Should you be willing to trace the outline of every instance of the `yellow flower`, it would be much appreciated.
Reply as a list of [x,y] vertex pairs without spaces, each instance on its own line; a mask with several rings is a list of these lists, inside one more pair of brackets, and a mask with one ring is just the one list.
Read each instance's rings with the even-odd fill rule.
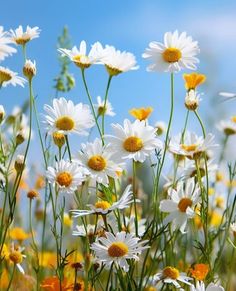
[[68,213],[64,213],[63,220],[64,225],[68,226],[66,227],[71,227],[73,222],[73,221],[69,215]]
[[9,276],[8,271],[4,268],[1,274],[0,275],[0,290],[6,290],[8,286],[9,282]]
[[198,86],[205,82],[206,78],[207,77],[203,74],[193,73],[189,73],[191,74],[183,74],[183,77],[186,83],[185,82],[185,86],[188,91],[193,90],[195,90],[197,86]]
[[209,197],[210,196],[214,194],[215,190],[213,189],[215,188],[209,187],[208,192]]
[[137,119],[139,119],[141,121],[147,119],[150,115],[152,113],[153,109],[152,107],[146,107],[148,108],[141,107],[143,108],[134,108],[129,111],[130,114]]
[[209,265],[207,264],[199,263],[201,264],[196,264],[189,270],[191,274],[191,276],[197,280],[203,281],[206,277],[209,271]]
[[9,258],[9,253],[10,255],[9,250],[6,244],[4,244],[2,250],[1,255],[1,259],[4,258],[2,259],[8,260]]
[[30,234],[26,233],[23,229],[19,227],[16,227],[10,230],[10,234],[9,235],[12,240],[17,240],[21,242],[29,238],[30,236]]
[[219,208],[224,208],[224,197],[222,196],[218,196],[218,198],[217,196],[215,200],[216,204],[216,207]]
[[45,267],[51,268],[56,267],[57,257],[56,253],[50,252],[44,252],[39,255],[39,265]]
[[215,211],[213,211],[209,214],[210,216],[210,225],[216,227],[218,227],[221,223],[222,219],[222,215]]

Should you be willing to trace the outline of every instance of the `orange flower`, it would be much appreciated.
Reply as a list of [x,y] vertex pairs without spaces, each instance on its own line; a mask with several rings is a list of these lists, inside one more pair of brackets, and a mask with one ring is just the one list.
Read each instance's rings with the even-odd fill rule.
[[189,268],[191,269],[189,270],[191,274],[191,276],[197,280],[203,281],[206,277],[209,271],[209,266],[210,265],[201,263],[199,264],[195,264],[193,268]]
[[[58,278],[59,277],[53,276],[51,277],[49,277],[45,278],[41,284],[41,288],[46,291],[56,291],[60,290],[60,282]],[[62,283],[62,287],[61,290],[64,291],[69,290],[73,290],[73,284],[68,284],[68,283],[65,277]]]
[[50,252],[44,252],[39,255],[39,262],[40,266],[51,268],[56,267],[57,257],[56,253]]
[[188,74],[183,74],[183,77],[186,83],[185,82],[185,86],[188,91],[193,90],[195,90],[197,86],[198,86],[205,82],[206,78],[206,76],[202,74],[195,73],[192,73]]
[[147,119],[150,115],[152,113],[153,109],[152,107],[146,107],[148,108],[141,107],[143,108],[134,108],[129,111],[130,114],[137,119],[139,119],[141,121]]
[[16,227],[10,230],[10,234],[9,235],[12,240],[17,240],[21,242],[29,238],[30,236],[30,234],[26,233],[23,229],[19,227]]

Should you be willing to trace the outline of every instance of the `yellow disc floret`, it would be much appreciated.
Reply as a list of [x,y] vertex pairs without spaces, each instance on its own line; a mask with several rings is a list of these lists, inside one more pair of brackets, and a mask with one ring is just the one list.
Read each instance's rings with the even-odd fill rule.
[[180,50],[176,48],[167,48],[162,54],[164,61],[169,62],[167,63],[171,63],[178,62],[182,56],[182,54]]
[[71,117],[67,116],[63,116],[59,118],[56,121],[55,125],[57,129],[62,130],[69,131],[73,129],[75,125],[75,123],[73,119]]
[[128,252],[128,247],[125,243],[121,242],[115,242],[111,244],[111,245],[108,249],[108,253],[110,257],[121,257],[125,256]]
[[84,69],[90,67],[91,64],[88,57],[84,55],[77,55],[73,57],[73,60],[75,64],[76,65],[81,68]]
[[67,187],[71,185],[73,179],[72,175],[68,172],[62,172],[58,174],[56,178],[56,182],[61,186]]
[[112,67],[108,65],[104,66],[106,67],[106,69],[110,76],[115,76],[123,72],[121,71],[123,70],[117,69],[119,68]]
[[11,74],[4,70],[0,70],[0,84],[4,82],[6,82],[12,79],[12,78]]
[[162,272],[164,277],[166,278],[170,278],[174,280],[175,280],[179,277],[179,273],[178,269],[175,268],[170,266],[166,266],[168,267],[164,268],[163,272]]
[[105,201],[99,201],[95,203],[95,207],[98,209],[103,209],[104,210],[108,209],[111,205],[109,202]]
[[21,263],[23,259],[22,255],[20,251],[15,250],[11,252],[9,256],[9,259],[15,264],[19,264]]
[[105,169],[106,165],[106,161],[102,156],[98,155],[95,155],[91,157],[90,158],[88,161],[87,165],[93,170],[97,171],[101,171]]
[[182,149],[188,152],[195,151],[197,149],[198,145],[196,144],[184,145],[186,144],[181,144]]
[[186,212],[186,210],[187,208],[192,206],[192,200],[188,198],[183,198],[179,201],[178,206],[179,210],[182,212]]
[[135,136],[131,136],[129,137],[124,141],[123,146],[126,151],[131,152],[136,152],[142,149],[143,147],[143,142],[141,138]]

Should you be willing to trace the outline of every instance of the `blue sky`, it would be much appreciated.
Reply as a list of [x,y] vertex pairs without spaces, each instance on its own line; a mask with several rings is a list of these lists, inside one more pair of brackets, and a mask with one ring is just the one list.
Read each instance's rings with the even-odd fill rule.
[[[1,24],[7,30],[22,25],[39,26],[42,31],[39,39],[30,42],[27,50],[29,58],[36,60],[38,73],[34,81],[34,91],[37,95],[38,110],[43,113],[43,104],[51,101],[54,96],[53,81],[59,70],[57,59],[56,43],[57,37],[61,32],[64,25],[67,25],[74,45],[78,45],[84,39],[90,45],[97,41],[106,44],[114,45],[117,49],[130,51],[135,54],[140,67],[138,71],[129,72],[113,78],[109,98],[117,114],[115,118],[108,118],[108,122],[122,122],[125,117],[129,117],[128,110],[133,107],[146,106],[155,107],[151,120],[154,124],[158,120],[167,121],[169,112],[169,74],[146,73],[147,62],[140,57],[150,41],[162,41],[165,32],[174,30],[185,31],[198,41],[201,49],[199,71],[207,74],[207,83],[202,88],[203,96],[200,111],[206,120],[211,120],[221,115],[225,116],[229,110],[233,113],[234,104],[220,103],[218,93],[223,90],[236,91],[235,63],[236,39],[236,1],[153,1],[136,0],[124,1],[110,1],[106,0],[88,1],[73,0],[69,1],[32,1],[26,0],[16,1],[8,1],[2,1],[0,13]],[[107,76],[102,67],[94,66],[87,70],[88,81],[93,98],[99,95],[104,96]],[[182,127],[185,110],[183,103],[185,92],[182,79],[182,73],[176,75],[176,101],[173,133],[177,133]],[[13,106],[22,104],[27,97],[27,89],[9,87],[0,91],[1,102],[9,113]],[[85,92],[81,81],[79,70],[72,64],[70,70],[76,79],[77,87],[68,94],[63,94],[66,98],[70,98],[75,102],[82,102],[87,103]],[[23,61],[21,52],[19,47],[19,53],[1,63],[1,64],[21,73]],[[198,131],[193,117],[191,121],[192,127]]]

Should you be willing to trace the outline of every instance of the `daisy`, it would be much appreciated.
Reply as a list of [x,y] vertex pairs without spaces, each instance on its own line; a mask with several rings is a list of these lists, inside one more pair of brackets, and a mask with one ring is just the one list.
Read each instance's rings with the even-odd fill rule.
[[24,248],[20,247],[15,247],[14,244],[12,244],[10,249],[9,256],[10,261],[14,263],[18,269],[22,274],[25,274],[23,267],[22,268],[21,264],[23,260],[23,258],[26,258],[26,256],[21,253],[24,251]]
[[[131,185],[128,185],[125,190],[121,198],[116,202],[112,203],[112,204],[107,201],[103,200],[101,200],[95,203],[95,205],[89,204],[86,205],[91,209],[89,210],[71,210],[72,213],[75,218],[78,217],[86,215],[95,214],[105,215],[117,209],[121,210],[129,207],[130,204],[133,203],[133,195],[130,189],[131,189]],[[137,199],[136,202],[138,202]]]
[[77,188],[85,179],[85,175],[86,171],[76,163],[63,160],[60,160],[60,161],[56,163],[55,167],[48,167],[46,172],[46,176],[49,182],[50,183],[60,191],[66,193],[72,193],[77,190]]
[[135,56],[131,53],[125,51],[121,52],[120,50],[116,50],[113,46],[106,45],[106,46],[103,51],[103,55],[104,55],[101,60],[101,61],[105,66],[110,76],[115,76],[123,72],[126,72],[130,70],[135,70],[139,68],[139,66],[136,66],[136,61]]
[[11,29],[10,31],[12,39],[16,44],[20,45],[24,45],[28,42],[33,39],[38,38],[41,30],[37,27],[34,27],[32,28],[29,26],[26,27],[26,31],[24,33],[22,26],[20,25],[17,29],[13,30]]
[[44,109],[48,115],[45,116],[46,122],[44,122],[48,125],[47,129],[50,134],[57,131],[65,134],[76,133],[80,135],[88,135],[86,129],[93,127],[94,123],[94,119],[92,115],[88,105],[85,105],[81,103],[75,105],[71,100],[67,101],[64,97],[57,99],[53,99],[53,107],[48,105],[44,105]]
[[117,165],[112,157],[113,155],[109,149],[109,145],[102,146],[102,141],[97,138],[93,143],[82,144],[82,149],[79,153],[78,158],[79,162],[87,169],[88,174],[92,180],[105,185],[109,184],[109,177],[116,178],[118,173],[123,171],[121,167]]
[[195,288],[192,284],[190,287],[190,291],[224,291],[224,288],[221,286],[219,286],[213,283],[210,283],[207,287],[206,289],[205,286],[204,282],[200,281],[198,281],[196,282],[196,286]]
[[186,83],[185,82],[185,87],[187,91],[194,90],[196,90],[197,87],[202,84],[206,81],[206,76],[204,74],[194,73],[196,72],[189,74],[183,74],[183,77]]
[[75,226],[76,230],[75,229],[72,233],[72,235],[77,236],[81,236],[83,237],[90,236],[94,235],[95,229],[95,225],[88,224],[85,228],[85,225],[77,225]]
[[[161,271],[163,272],[158,273],[155,275],[154,276],[154,281],[156,281],[158,283],[160,281],[164,284],[172,284],[177,288],[181,288],[181,285],[178,283],[183,283],[188,285],[191,286],[191,283],[187,281],[189,281],[193,279],[191,278],[186,276],[186,273],[180,273],[179,270],[171,266],[167,266]],[[182,288],[181,290],[183,290]]]
[[98,96],[97,99],[97,104],[94,105],[94,108],[97,109],[97,114],[98,116],[102,115],[115,116],[115,111],[114,113],[113,108],[111,104],[107,99],[106,104],[106,108],[104,108],[105,102],[105,100],[102,100],[100,96]]
[[75,45],[71,50],[67,49],[59,48],[58,50],[61,54],[62,56],[66,56],[76,65],[80,68],[83,69],[90,67],[91,65],[96,63],[100,63],[100,59],[102,58],[103,54],[103,49],[102,45],[98,42],[92,45],[92,47],[89,53],[87,55],[86,43],[83,39],[80,44],[80,48],[78,49]]
[[227,136],[236,134],[236,116],[235,116],[230,119],[232,120],[224,120],[220,121],[218,125],[217,126],[218,129],[226,135],[227,135]]
[[197,41],[193,41],[191,36],[187,36],[186,32],[182,32],[180,35],[177,30],[173,33],[169,32],[165,33],[164,38],[164,44],[159,42],[151,42],[145,52],[142,56],[154,62],[154,63],[148,66],[147,70],[150,71],[178,72],[182,69],[186,69],[196,70],[196,65],[194,65],[200,61],[195,56],[200,52]]
[[189,110],[194,111],[198,108],[199,104],[199,103],[201,100],[200,95],[194,90],[192,89],[186,93],[185,102],[185,107]]
[[154,127],[155,127],[157,135],[159,136],[165,133],[167,128],[166,123],[163,121],[160,121],[156,122]]
[[194,209],[200,199],[200,191],[199,187],[195,185],[194,178],[193,178],[186,181],[185,187],[184,189],[184,184],[182,181],[177,184],[177,189],[168,189],[168,193],[171,199],[165,199],[160,202],[160,211],[169,213],[169,215],[164,219],[163,224],[166,225],[171,222],[172,222],[174,229],[179,228],[182,233],[186,233],[185,232],[186,225],[189,218],[193,218],[195,214]]
[[14,53],[16,53],[16,49],[11,47],[9,44],[13,43],[12,39],[9,36],[7,32],[5,32],[3,27],[1,25],[0,28],[0,61],[3,61],[7,56],[11,56]]
[[202,136],[198,137],[195,133],[190,132],[192,133],[187,132],[185,135],[185,141],[181,143],[181,135],[178,135],[178,136],[171,139],[169,146],[169,151],[175,154],[185,156],[190,159],[195,159],[199,158],[207,151],[213,149],[218,146],[218,145],[214,143],[214,135],[212,134],[207,134],[205,140]]
[[100,237],[96,242],[92,244],[91,248],[95,253],[98,260],[105,264],[105,268],[109,269],[114,263],[117,268],[121,267],[125,272],[128,272],[129,266],[127,260],[132,259],[138,262],[139,258],[138,255],[142,254],[142,251],[150,247],[147,246],[143,246],[147,241],[140,241],[140,239],[136,237],[132,234],[126,233],[124,231],[118,232],[115,236],[111,233],[107,232],[105,233],[105,237]]
[[14,86],[19,85],[23,87],[24,87],[24,83],[27,81],[25,79],[19,76],[18,77],[18,73],[14,72],[7,68],[0,66],[0,87],[5,87],[10,84]]
[[132,124],[128,119],[124,119],[124,127],[118,124],[112,124],[113,129],[115,133],[115,136],[107,135],[107,139],[112,145],[111,149],[115,154],[118,157],[122,159],[132,159],[135,161],[144,162],[147,157],[156,149],[162,149],[162,143],[156,136],[156,129],[151,126],[145,124],[145,121],[136,120]]
[[[121,228],[125,231],[134,235],[136,234],[135,223],[135,216],[131,215],[129,219],[129,217],[124,217],[124,226]],[[146,225],[146,219],[138,219],[138,230],[137,232],[139,237],[142,237],[145,232],[146,228],[145,223]]]

